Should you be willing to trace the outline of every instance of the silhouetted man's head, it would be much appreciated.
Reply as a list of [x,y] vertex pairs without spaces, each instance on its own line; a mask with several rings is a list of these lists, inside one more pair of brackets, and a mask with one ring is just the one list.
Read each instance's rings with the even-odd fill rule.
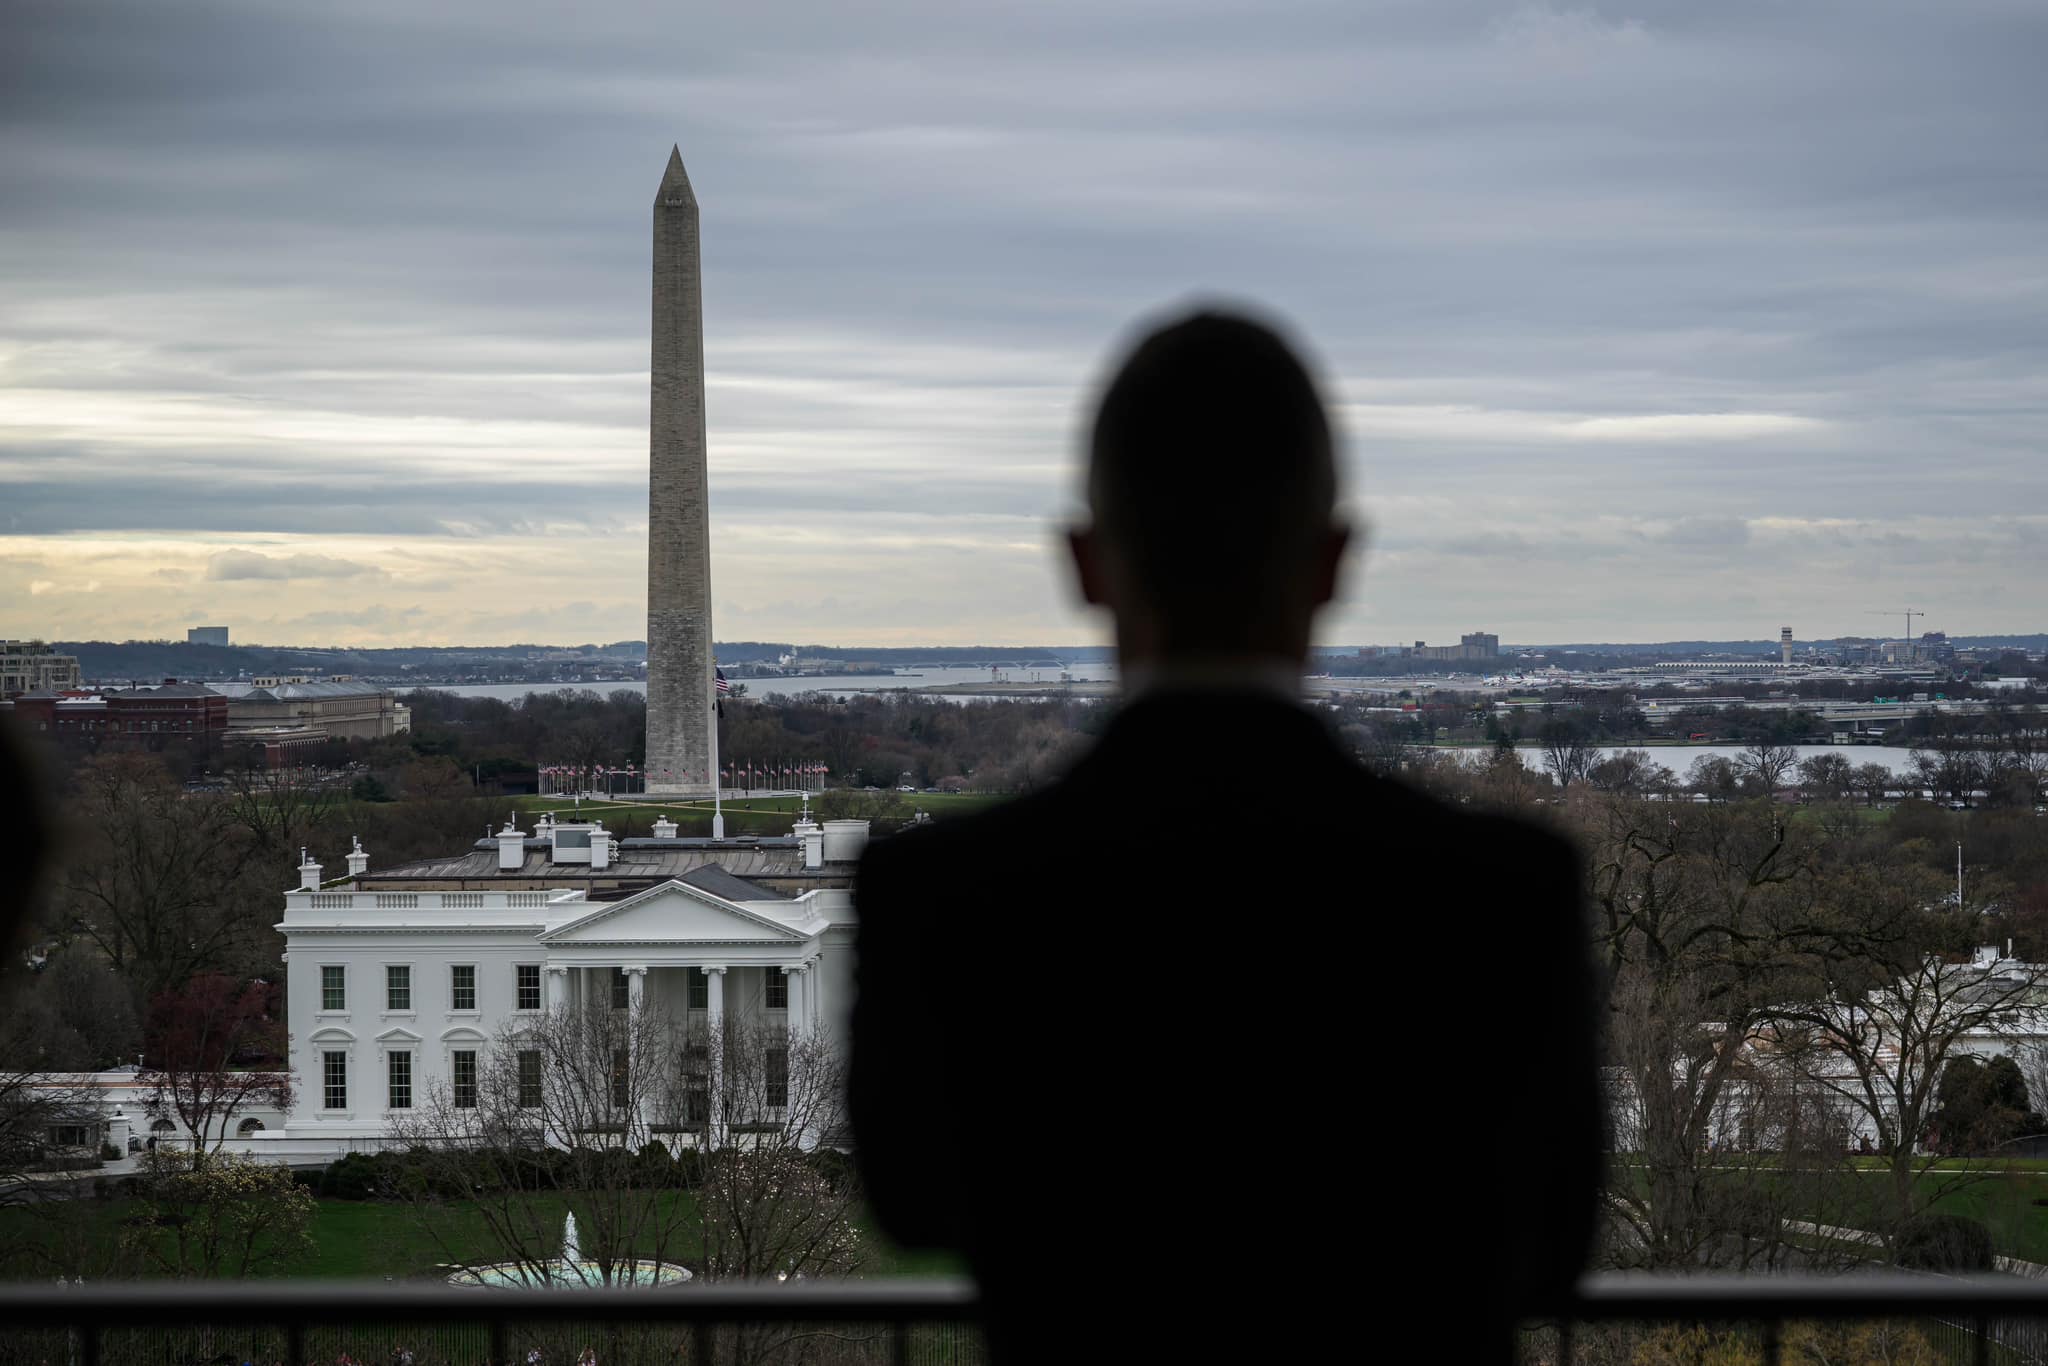
[[1271,327],[1241,316],[1203,310],[1148,333],[1127,358],[1102,396],[1092,432],[1088,488],[1092,527],[1073,533],[1073,547],[1085,597],[1114,610],[1125,663],[1177,658],[1303,657],[1314,611],[1331,598],[1347,533],[1334,519],[1337,484],[1331,428],[1319,391],[1302,361]]

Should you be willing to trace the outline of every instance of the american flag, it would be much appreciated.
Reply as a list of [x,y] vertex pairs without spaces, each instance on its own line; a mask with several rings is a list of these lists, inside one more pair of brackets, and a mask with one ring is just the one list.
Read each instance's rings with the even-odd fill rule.
[[716,693],[722,697],[730,694],[730,685],[720,668],[715,667]]

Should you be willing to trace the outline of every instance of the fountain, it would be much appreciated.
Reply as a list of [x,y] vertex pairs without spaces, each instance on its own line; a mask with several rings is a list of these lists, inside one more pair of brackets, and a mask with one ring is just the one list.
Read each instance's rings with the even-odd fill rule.
[[[515,1262],[459,1267],[446,1277],[451,1284],[492,1287],[571,1289],[601,1287],[607,1284],[600,1268],[583,1264],[574,1213],[570,1210],[565,1219],[561,1259],[546,1266],[544,1279],[531,1267]],[[649,1262],[636,1265],[629,1273],[615,1272],[614,1287],[673,1285],[692,1279],[689,1269],[671,1263]]]

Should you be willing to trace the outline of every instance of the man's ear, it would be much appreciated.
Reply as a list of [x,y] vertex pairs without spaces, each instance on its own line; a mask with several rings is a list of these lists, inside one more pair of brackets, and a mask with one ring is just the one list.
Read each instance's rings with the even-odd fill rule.
[[1333,601],[1338,593],[1344,568],[1345,557],[1353,536],[1352,528],[1344,522],[1333,522],[1317,549],[1311,567],[1313,594],[1312,605],[1319,608]]
[[1102,559],[1101,544],[1093,527],[1070,527],[1066,533],[1069,552],[1075,568],[1077,583],[1084,602],[1096,606],[1105,606],[1109,603]]

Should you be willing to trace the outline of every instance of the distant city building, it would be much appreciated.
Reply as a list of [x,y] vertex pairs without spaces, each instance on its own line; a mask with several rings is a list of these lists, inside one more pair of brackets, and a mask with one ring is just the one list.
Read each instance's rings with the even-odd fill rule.
[[198,626],[187,629],[187,644],[193,644],[226,647],[230,644],[230,628],[225,626]]
[[243,732],[265,732],[262,736],[250,735],[251,742],[268,743],[307,739],[301,732],[315,729],[321,738],[378,738],[410,730],[410,709],[386,689],[338,675],[319,680],[298,676],[258,678],[247,692],[229,697],[228,722],[231,740],[241,740]]
[[1493,659],[1499,656],[1499,638],[1495,634],[1480,632],[1464,634],[1458,646],[1429,646],[1423,641],[1416,641],[1408,653],[1410,658],[1447,661]]
[[52,646],[40,641],[0,640],[0,697],[28,693],[55,693],[78,688],[82,681],[77,657],[57,654]]

